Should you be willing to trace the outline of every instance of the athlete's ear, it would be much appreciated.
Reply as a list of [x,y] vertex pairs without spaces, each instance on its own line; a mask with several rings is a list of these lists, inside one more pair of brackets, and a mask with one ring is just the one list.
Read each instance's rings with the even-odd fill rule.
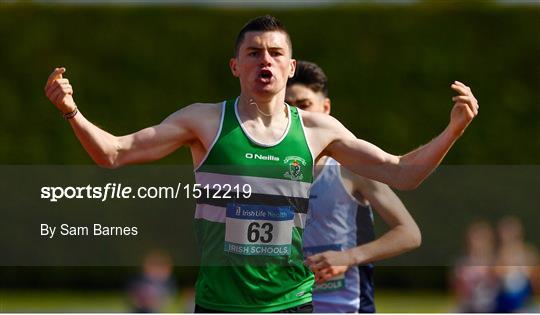
[[323,108],[325,114],[330,114],[331,108],[331,101],[327,96],[324,101]]
[[235,57],[236,58],[231,58],[229,62],[229,65],[232,73],[235,77],[239,77],[239,74],[237,68],[237,58]]
[[297,61],[295,59],[291,59],[290,68],[290,72],[288,77],[291,78],[293,77],[295,73],[296,65]]

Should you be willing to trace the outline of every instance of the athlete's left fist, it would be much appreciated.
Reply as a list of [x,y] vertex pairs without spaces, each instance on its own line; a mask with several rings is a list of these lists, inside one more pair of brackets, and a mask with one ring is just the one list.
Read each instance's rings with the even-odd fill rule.
[[311,269],[315,276],[315,281],[317,284],[321,284],[337,276],[344,274],[349,267],[351,263],[352,259],[347,251],[327,251],[322,253],[316,254],[309,257],[305,260],[305,264]]
[[479,107],[477,99],[474,96],[470,88],[464,84],[458,81],[453,81],[455,82],[450,87],[459,94],[451,99],[454,103],[451,113],[451,117],[449,126],[454,134],[459,136],[463,133],[466,128],[478,113]]

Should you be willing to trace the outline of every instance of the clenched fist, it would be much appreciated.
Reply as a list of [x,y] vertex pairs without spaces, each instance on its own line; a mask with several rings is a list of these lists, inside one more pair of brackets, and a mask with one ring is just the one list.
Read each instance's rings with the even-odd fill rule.
[[73,97],[73,87],[69,84],[69,80],[62,77],[62,75],[67,70],[62,67],[60,68],[55,68],[49,77],[46,84],[45,89],[45,93],[48,99],[64,114],[69,113],[74,111],[76,107]]
[[464,84],[456,80],[451,86],[452,89],[459,93],[459,95],[452,98],[455,103],[451,113],[450,127],[453,132],[458,135],[461,135],[473,119],[478,113],[479,107],[477,99],[474,96],[470,88]]
[[352,263],[352,259],[349,252],[345,251],[328,251],[308,257],[305,261],[305,264],[309,267],[314,274],[316,283],[320,284],[324,283],[334,277],[344,274]]

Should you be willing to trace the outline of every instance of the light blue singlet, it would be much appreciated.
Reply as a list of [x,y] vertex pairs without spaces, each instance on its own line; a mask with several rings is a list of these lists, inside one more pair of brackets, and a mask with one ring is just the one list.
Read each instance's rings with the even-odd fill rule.
[[[359,205],[358,201],[348,193],[342,181],[339,163],[329,157],[325,165],[313,183],[310,194],[309,210],[303,238],[303,246],[306,257],[313,254],[329,250],[343,250],[355,247],[367,240],[373,240],[373,215],[370,206]],[[344,276],[334,278],[322,285],[315,285],[313,294],[314,312],[319,313],[331,312],[335,313],[358,312],[364,309],[374,312],[372,279],[360,279],[359,267],[348,268]],[[362,287],[366,292],[361,292]],[[364,296],[363,301],[360,296]]]

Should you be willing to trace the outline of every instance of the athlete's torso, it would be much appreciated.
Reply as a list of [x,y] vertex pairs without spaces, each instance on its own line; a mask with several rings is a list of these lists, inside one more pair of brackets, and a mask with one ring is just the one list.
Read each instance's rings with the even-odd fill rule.
[[[303,230],[309,199],[309,191],[312,180],[313,158],[305,138],[301,117],[296,108],[287,107],[289,120],[287,130],[277,142],[269,145],[256,142],[242,126],[235,102],[229,101],[223,107],[222,122],[216,140],[201,165],[196,171],[196,182],[202,186],[209,185],[211,189],[224,191],[231,188],[232,198],[216,198],[205,196],[198,199],[195,217],[195,226],[201,252],[201,266],[196,286],[196,303],[204,308],[232,312],[273,312],[297,306],[311,301],[312,274],[304,265],[301,247]],[[237,195],[233,191],[245,192],[248,184],[252,194],[246,199],[244,194]]]

